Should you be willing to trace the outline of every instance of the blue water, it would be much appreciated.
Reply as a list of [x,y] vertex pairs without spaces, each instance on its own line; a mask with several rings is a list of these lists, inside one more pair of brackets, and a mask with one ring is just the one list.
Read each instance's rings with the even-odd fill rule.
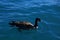
[[[0,0],[0,40],[60,40],[60,1],[58,0]],[[25,31],[19,32],[16,28],[10,27],[8,23],[10,23],[8,22],[13,20],[18,21],[28,21],[32,23],[33,25],[36,17],[37,18],[38,16],[41,20],[42,21],[38,24],[39,26],[40,27],[36,30],[28,31],[27,30]]]

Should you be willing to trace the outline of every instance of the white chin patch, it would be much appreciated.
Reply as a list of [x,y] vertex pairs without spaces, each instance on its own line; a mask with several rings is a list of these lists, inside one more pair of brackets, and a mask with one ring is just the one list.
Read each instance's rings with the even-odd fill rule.
[[38,29],[38,25],[36,28]]
[[[36,27],[36,29],[38,29],[38,26]],[[35,28],[35,27],[34,27]]]

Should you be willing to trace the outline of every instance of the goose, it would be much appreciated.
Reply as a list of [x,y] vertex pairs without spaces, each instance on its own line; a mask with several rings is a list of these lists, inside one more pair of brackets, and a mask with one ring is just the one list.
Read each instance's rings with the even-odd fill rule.
[[17,28],[27,30],[32,29],[37,29],[38,27],[38,22],[42,21],[39,19],[41,18],[36,18],[35,20],[35,24],[33,25],[32,23],[24,21],[13,21],[9,22],[9,25],[19,27]]

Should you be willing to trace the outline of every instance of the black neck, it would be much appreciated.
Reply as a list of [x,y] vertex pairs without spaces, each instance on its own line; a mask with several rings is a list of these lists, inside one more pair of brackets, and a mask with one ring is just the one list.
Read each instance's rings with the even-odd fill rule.
[[37,21],[38,20],[35,20],[35,24],[34,27],[37,27],[38,26]]

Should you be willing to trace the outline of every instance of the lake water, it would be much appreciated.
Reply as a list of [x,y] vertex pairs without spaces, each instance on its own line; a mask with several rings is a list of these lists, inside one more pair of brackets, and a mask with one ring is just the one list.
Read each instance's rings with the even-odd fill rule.
[[[58,0],[0,0],[0,40],[60,40],[60,1]],[[30,31],[25,30],[27,31],[24,30],[23,32],[19,32],[16,28],[10,27],[8,23],[10,23],[8,22],[13,20],[18,21],[28,21],[32,23],[33,25],[35,21],[35,17],[36,19],[37,17],[41,19],[41,21],[42,22],[38,23],[38,27],[40,27],[36,30]]]

